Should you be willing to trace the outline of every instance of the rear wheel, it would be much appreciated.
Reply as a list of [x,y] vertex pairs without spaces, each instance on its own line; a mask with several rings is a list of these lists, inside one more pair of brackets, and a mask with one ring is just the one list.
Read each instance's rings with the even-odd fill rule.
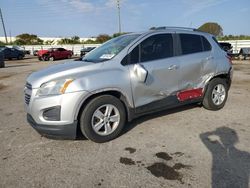
[[209,82],[203,101],[203,105],[206,109],[213,110],[218,110],[224,107],[225,104],[228,96],[228,85],[225,79],[217,78],[214,79]]
[[125,110],[124,106],[120,100],[113,96],[108,95],[104,95],[95,98],[88,103],[85,107],[80,117],[80,127],[83,134],[85,136],[92,141],[100,143],[109,141],[117,137],[122,130],[124,126],[126,118]]
[[23,56],[22,55],[18,55],[17,59],[19,60],[23,59]]

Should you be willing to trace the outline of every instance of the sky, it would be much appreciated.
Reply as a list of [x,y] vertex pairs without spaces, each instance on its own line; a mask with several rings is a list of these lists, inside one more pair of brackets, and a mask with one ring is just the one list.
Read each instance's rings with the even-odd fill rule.
[[[118,32],[118,14],[116,0],[0,0],[0,7],[2,11],[6,29],[7,35],[15,36],[22,33],[26,33],[35,34],[41,37],[69,37],[73,36],[88,37],[96,36],[99,34],[112,34]],[[196,28],[207,22],[216,22],[222,26],[224,34],[241,35],[239,34],[250,35],[250,0],[120,0],[121,24],[123,32],[131,32],[144,31],[154,26],[174,26],[191,27]],[[0,24],[0,36],[4,36],[3,30]]]

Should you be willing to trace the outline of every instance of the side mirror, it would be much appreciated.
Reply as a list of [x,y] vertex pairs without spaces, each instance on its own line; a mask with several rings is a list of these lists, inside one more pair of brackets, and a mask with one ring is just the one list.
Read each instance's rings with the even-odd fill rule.
[[133,70],[135,76],[138,80],[140,82],[144,83],[146,80],[148,72],[143,66],[139,64],[135,64]]

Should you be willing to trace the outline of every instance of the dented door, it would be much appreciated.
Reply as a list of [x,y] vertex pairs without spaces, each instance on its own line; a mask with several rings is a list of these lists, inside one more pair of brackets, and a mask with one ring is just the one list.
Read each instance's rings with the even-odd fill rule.
[[168,58],[170,59],[165,59],[154,61],[149,62],[141,64],[147,72],[147,76],[145,82],[141,82],[135,74],[134,70],[133,65],[130,65],[130,69],[132,90],[134,102],[135,107],[137,107],[148,104],[155,101],[163,99],[175,93],[179,90],[179,72],[180,74],[179,67],[179,62],[174,58]]
[[[174,93],[179,90],[179,71],[180,65],[178,59],[174,57],[173,46],[173,41],[172,34],[157,34],[147,38],[131,52],[131,56],[134,61],[137,57],[133,52],[140,53],[138,62],[136,61],[129,66],[130,75],[131,79],[131,84],[134,103],[135,107],[138,107],[166,98]],[[145,81],[144,79],[145,71],[147,73]],[[166,104],[159,104],[164,106]]]

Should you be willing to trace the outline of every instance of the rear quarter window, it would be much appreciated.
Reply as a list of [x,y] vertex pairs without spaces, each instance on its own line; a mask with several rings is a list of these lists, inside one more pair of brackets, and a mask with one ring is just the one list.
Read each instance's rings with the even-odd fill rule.
[[212,49],[211,45],[207,39],[203,36],[201,36],[202,38],[203,50],[206,51],[210,51]]

